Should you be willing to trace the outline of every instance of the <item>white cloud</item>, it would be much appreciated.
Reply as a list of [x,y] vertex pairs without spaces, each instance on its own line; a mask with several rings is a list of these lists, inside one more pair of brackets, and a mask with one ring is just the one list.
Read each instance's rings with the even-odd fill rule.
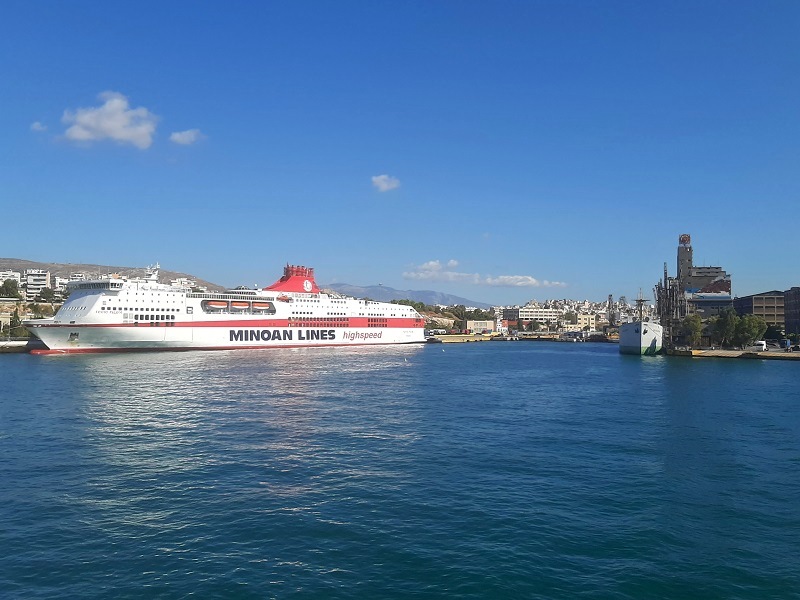
[[553,282],[546,280],[538,280],[533,277],[525,275],[505,275],[496,277],[487,276],[483,281],[485,285],[499,287],[564,287],[567,285],[562,282]]
[[373,176],[371,179],[374,186],[381,192],[386,192],[400,187],[400,181],[396,178],[383,173],[382,175]]
[[191,145],[205,137],[200,131],[199,129],[190,129],[179,132],[173,132],[170,136],[170,141],[182,145]]
[[540,280],[528,275],[506,275],[494,277],[490,276],[482,276],[476,273],[464,273],[453,270],[459,265],[457,260],[449,260],[444,267],[439,260],[432,260],[417,266],[413,270],[402,273],[405,279],[416,280],[446,282],[464,282],[481,286],[504,287],[565,287],[566,283],[554,281]]
[[30,127],[31,130],[37,132],[43,132],[47,130],[47,126],[43,125],[41,122],[37,121],[33,123],[32,123]]
[[65,110],[61,121],[69,126],[65,133],[67,139],[79,142],[91,142],[109,139],[124,144],[131,144],[141,149],[147,149],[152,143],[158,117],[143,107],[130,108],[128,100],[123,94],[107,90],[98,96],[104,103],[99,107],[80,108],[75,111]]
[[434,260],[415,267],[413,271],[403,272],[404,279],[434,281],[449,281],[447,282],[460,281],[471,282],[477,284],[479,283],[479,275],[475,274],[463,273],[451,270],[458,265],[457,261],[451,260],[443,267],[439,260]]

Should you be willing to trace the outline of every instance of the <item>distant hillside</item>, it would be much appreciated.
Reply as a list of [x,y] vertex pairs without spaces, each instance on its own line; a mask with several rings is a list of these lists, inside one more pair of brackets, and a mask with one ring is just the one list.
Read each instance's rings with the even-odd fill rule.
[[[439,304],[448,306],[459,305],[484,309],[489,309],[490,305],[452,295],[426,290],[417,291],[411,290],[398,290],[385,286],[358,286],[340,283],[321,286],[333,290],[341,294],[361,298],[365,297],[378,301],[386,301],[407,299],[431,305]],[[10,270],[22,273],[27,269],[38,269],[50,271],[51,275],[66,278],[75,273],[84,273],[90,277],[97,277],[112,273],[133,277],[142,277],[145,273],[145,268],[102,265],[93,264],[47,263],[10,258],[0,258],[0,271]],[[204,286],[213,291],[222,291],[225,287],[203,280],[192,274],[163,270],[159,270],[159,281],[166,282],[183,277],[196,281],[199,286]]]
[[373,300],[387,302],[393,300],[407,299],[431,305],[444,305],[448,306],[461,305],[484,309],[491,308],[491,305],[448,294],[426,290],[398,290],[385,286],[358,286],[337,283],[324,286],[341,294],[361,298],[366,297]]
[[[102,265],[93,264],[51,263],[46,263],[10,258],[0,258],[0,271],[10,270],[22,273],[28,269],[39,269],[49,271],[52,277],[68,278],[72,273],[84,273],[89,277],[97,277],[113,273],[131,277],[144,277],[146,269],[142,268]],[[201,279],[190,274],[159,269],[159,281],[166,282],[183,277],[194,281],[200,286],[204,286],[213,291],[223,291],[224,287]]]

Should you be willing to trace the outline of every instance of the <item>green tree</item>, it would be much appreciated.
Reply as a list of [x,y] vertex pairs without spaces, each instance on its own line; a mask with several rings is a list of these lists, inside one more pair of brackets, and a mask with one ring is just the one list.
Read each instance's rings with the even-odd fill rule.
[[476,310],[466,311],[465,317],[469,320],[494,320],[494,315],[493,311],[484,311],[480,309],[474,309]]
[[19,316],[19,312],[17,308],[15,308],[11,316],[9,326],[9,332],[10,336],[23,337],[28,335],[26,329],[22,325],[21,320]]
[[465,305],[457,305],[455,306],[449,307],[449,311],[457,322],[453,324],[459,329],[465,329],[466,325],[467,313]]
[[735,343],[744,347],[752,344],[754,341],[762,339],[768,327],[763,317],[755,315],[748,314],[741,317],[737,324],[734,339]]
[[56,294],[54,290],[50,288],[44,287],[37,296],[35,300],[43,302],[48,302],[52,303],[55,299]]
[[683,321],[681,327],[681,332],[685,337],[689,346],[695,346],[699,344],[701,338],[703,325],[700,316],[695,314],[687,316]]
[[714,323],[713,332],[715,338],[721,346],[727,346],[731,344],[736,332],[736,328],[739,318],[734,309],[729,308],[721,311]]
[[32,303],[28,305],[29,310],[33,313],[33,318],[38,319],[45,318],[53,316],[54,312],[52,307],[47,304],[42,305],[37,303]]
[[400,300],[392,300],[391,303],[394,304],[410,306],[417,310],[419,313],[426,312],[435,312],[433,307],[427,305],[422,302],[415,301],[407,299]]
[[22,298],[19,286],[16,280],[12,279],[6,279],[0,286],[0,297],[7,298],[16,298],[20,299]]
[[570,323],[571,324],[577,324],[578,320],[578,315],[574,312],[568,312],[564,314],[564,319],[565,321]]
[[783,330],[780,326],[774,325],[769,325],[763,335],[765,339],[781,339],[785,336]]

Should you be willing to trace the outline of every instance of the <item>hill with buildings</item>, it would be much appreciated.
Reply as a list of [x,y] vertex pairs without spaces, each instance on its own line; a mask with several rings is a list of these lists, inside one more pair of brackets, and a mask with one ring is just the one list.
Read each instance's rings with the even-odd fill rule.
[[[14,271],[23,273],[27,270],[44,270],[50,273],[51,278],[59,277],[68,280],[72,274],[84,273],[87,279],[99,277],[114,273],[124,276],[133,277],[144,277],[147,268],[141,268],[92,264],[54,263],[47,263],[11,258],[0,258],[0,271]],[[224,287],[201,279],[189,274],[166,270],[159,270],[159,279],[163,281],[169,281],[181,278],[187,278],[196,282],[198,286],[205,287],[210,290],[221,291],[225,289]]]
[[[381,285],[369,286],[358,286],[341,283],[320,286],[326,289],[332,290],[340,294],[361,298],[369,298],[376,301],[388,301],[405,299],[430,305],[440,305],[449,306],[460,305],[484,309],[489,309],[489,305],[456,296],[433,291],[398,290]],[[92,264],[54,263],[47,263],[11,258],[0,258],[0,272],[11,271],[23,273],[27,270],[44,270],[50,273],[51,278],[69,279],[72,274],[83,273],[88,278],[100,277],[113,273],[131,277],[144,277],[146,269],[142,268]],[[166,282],[182,278],[193,280],[199,286],[214,291],[221,291],[226,288],[190,274],[160,269],[159,280]]]

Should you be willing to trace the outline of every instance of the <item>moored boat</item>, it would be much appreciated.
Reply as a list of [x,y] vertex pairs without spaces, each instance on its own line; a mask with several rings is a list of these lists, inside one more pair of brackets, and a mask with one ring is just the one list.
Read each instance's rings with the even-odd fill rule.
[[619,352],[623,354],[646,355],[654,355],[661,352],[663,343],[663,327],[658,323],[643,316],[643,306],[645,301],[640,292],[637,302],[637,320],[621,324],[619,331]]
[[663,329],[661,325],[657,323],[649,321],[633,321],[635,322],[623,323],[620,327],[619,344],[619,350],[620,354],[652,355],[660,353],[662,349],[663,337]]
[[314,279],[314,270],[308,267],[287,265],[281,278],[267,288],[252,290],[239,288],[222,292],[195,292],[188,288],[158,283],[158,267],[150,270],[145,278],[115,278],[70,282],[67,286],[69,296],[53,318],[29,320],[23,323],[47,347],[35,353],[56,354],[124,351],[129,350],[176,350],[395,344],[424,342],[424,319],[413,307],[342,296],[321,291]]

